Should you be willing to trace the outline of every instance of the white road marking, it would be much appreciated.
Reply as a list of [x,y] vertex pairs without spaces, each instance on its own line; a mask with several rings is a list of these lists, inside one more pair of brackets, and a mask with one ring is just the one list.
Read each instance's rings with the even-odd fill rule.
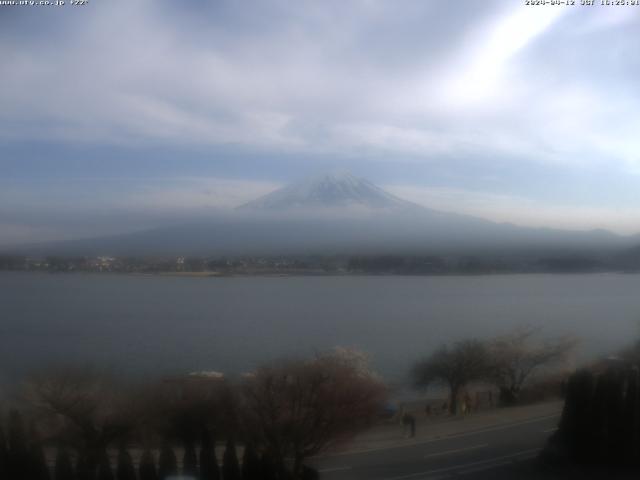
[[481,465],[485,468],[489,468],[494,465],[499,466],[506,464],[505,460],[509,460],[539,452],[540,448],[535,448],[493,458],[464,464],[447,467],[395,477],[388,478],[384,480],[405,480],[413,478],[425,477],[427,476],[441,474],[454,471],[459,472],[467,470],[470,468],[477,467]]
[[487,427],[467,432],[450,435],[446,435],[432,439],[388,446],[386,447],[377,447],[368,449],[351,451],[327,455],[317,458],[331,458],[344,456],[357,455],[380,451],[398,449],[421,445],[479,434],[494,431],[503,430],[527,424],[540,422],[551,418],[560,417],[560,412],[523,421],[504,424],[491,427]]
[[429,443],[457,438],[494,431],[503,430],[515,427],[532,423],[536,423],[542,421],[552,418],[560,416],[559,412],[558,414],[554,414],[523,421],[489,427],[484,428],[468,432],[446,436],[421,442],[422,443]]
[[322,469],[318,470],[318,472],[323,473],[329,473],[333,472],[350,470],[353,467],[347,466],[343,467],[338,467]]
[[[510,457],[492,464],[476,466],[469,468],[465,468],[462,470],[456,472],[456,474],[462,475],[481,471],[506,465],[512,464],[516,459]],[[521,454],[517,456],[517,460],[526,460],[534,457],[541,449],[532,449],[525,451],[519,453]]]
[[559,428],[555,427],[553,428],[547,429],[542,431],[542,433],[548,433],[556,431]]
[[479,444],[481,445],[477,445],[468,447],[449,450],[425,455],[425,458],[429,458],[433,457],[440,456],[457,453],[486,447],[489,445],[487,444]]
[[[493,463],[481,465],[472,467],[457,471],[454,473],[456,476],[461,475],[468,475],[468,474],[480,472],[505,466],[512,464],[513,460],[504,460]],[[527,457],[522,457],[523,460]],[[446,474],[449,476],[452,474]]]

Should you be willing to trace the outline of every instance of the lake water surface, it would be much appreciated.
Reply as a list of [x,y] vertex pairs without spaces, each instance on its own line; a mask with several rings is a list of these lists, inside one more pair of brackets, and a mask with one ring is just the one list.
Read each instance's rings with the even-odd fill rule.
[[207,369],[237,374],[276,357],[308,355],[337,345],[356,347],[371,353],[374,365],[387,379],[400,380],[406,375],[411,363],[443,343],[467,337],[488,337],[524,324],[540,326],[549,334],[574,332],[582,338],[582,358],[616,350],[640,337],[640,276],[615,274],[581,275],[517,275],[454,277],[409,277],[395,276],[183,278],[179,277],[72,274],[4,273],[0,273],[0,376],[9,379],[52,363],[82,362],[140,373],[182,372]]

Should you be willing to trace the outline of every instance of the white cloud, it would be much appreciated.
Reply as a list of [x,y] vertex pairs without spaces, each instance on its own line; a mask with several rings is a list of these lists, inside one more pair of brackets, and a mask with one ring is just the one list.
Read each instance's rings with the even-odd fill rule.
[[[70,142],[102,142],[122,144],[234,145],[271,151],[340,154],[345,147],[390,155],[415,154],[427,157],[441,153],[464,154],[474,150],[537,158],[548,155],[536,140],[540,120],[550,120],[548,108],[555,100],[554,89],[540,93],[528,70],[514,67],[514,58],[561,19],[566,9],[499,8],[471,23],[471,30],[444,30],[438,44],[425,34],[423,25],[381,60],[368,44],[380,45],[374,25],[399,27],[413,20],[409,15],[424,16],[425,26],[454,21],[447,13],[427,6],[400,9],[373,2],[358,2],[349,6],[328,3],[310,8],[285,7],[280,17],[274,2],[274,29],[228,29],[213,17],[208,28],[192,20],[178,22],[154,2],[142,1],[123,5],[107,3],[88,9],[81,21],[60,22],[61,28],[49,33],[52,46],[64,37],[65,49],[37,43],[22,46],[3,41],[5,85],[0,94],[4,109],[0,114],[1,134],[4,138],[33,139],[60,139]],[[565,155],[572,155],[558,135],[551,146]],[[600,101],[606,102],[611,94],[599,90]],[[404,61],[391,64],[392,56],[403,55]],[[249,8],[245,18],[258,22]]]
[[[0,94],[0,142],[54,140],[71,145],[172,148],[185,151],[185,163],[192,147],[210,150],[213,165],[220,151],[241,150],[255,157],[246,167],[233,170],[252,178],[256,158],[287,154],[301,162],[324,158],[395,163],[451,164],[450,178],[462,185],[484,167],[486,175],[501,175],[502,185],[516,180],[512,170],[521,166],[521,184],[537,184],[537,195],[501,198],[498,187],[480,199],[468,192],[446,199],[432,195],[429,199],[448,208],[509,221],[559,225],[561,217],[580,225],[609,227],[621,231],[631,224],[636,202],[629,210],[552,205],[544,200],[545,174],[540,166],[554,165],[549,172],[611,169],[621,175],[640,175],[640,105],[636,82],[640,69],[635,53],[640,43],[634,32],[640,19],[636,8],[532,8],[500,1],[449,3],[356,1],[296,2],[274,0],[247,5],[230,2],[198,2],[198,7],[141,0],[134,2],[96,2],[77,16],[59,12],[35,23],[40,13],[21,11],[20,28],[0,30],[0,67],[4,76]],[[259,195],[272,186],[213,179],[157,184],[150,181],[135,192],[106,189],[87,203],[140,211],[228,207]],[[36,200],[18,189],[4,190],[4,209],[62,208],[72,211],[83,204],[45,188]],[[499,171],[499,162],[514,164],[509,173]],[[570,191],[573,176],[566,174],[566,188]],[[616,186],[602,185],[615,197]],[[262,173],[270,170],[267,158]]]
[[507,83],[514,78],[507,78],[508,63],[511,58],[561,18],[569,10],[552,8],[526,9],[520,5],[501,16],[498,20],[482,27],[468,36],[466,48],[462,51],[460,56],[442,77],[441,84],[436,87],[439,91],[437,100],[444,102],[444,108],[463,109],[476,108],[488,102],[501,102],[500,97],[505,96],[505,91],[513,88]]

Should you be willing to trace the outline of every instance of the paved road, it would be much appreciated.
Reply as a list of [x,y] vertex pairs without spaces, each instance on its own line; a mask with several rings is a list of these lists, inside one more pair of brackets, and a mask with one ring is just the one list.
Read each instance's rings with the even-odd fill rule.
[[447,437],[419,440],[410,445],[399,445],[359,452],[325,457],[316,460],[315,464],[321,470],[321,480],[409,480],[459,478],[469,479],[490,478],[538,478],[533,461],[549,436],[555,429],[559,418],[559,414],[553,414],[456,434]]

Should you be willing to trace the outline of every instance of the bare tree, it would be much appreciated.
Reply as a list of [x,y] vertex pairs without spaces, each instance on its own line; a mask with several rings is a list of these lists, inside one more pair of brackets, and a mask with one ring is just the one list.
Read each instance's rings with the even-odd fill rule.
[[445,346],[441,347],[430,356],[416,364],[413,369],[413,376],[417,385],[425,387],[437,382],[446,384],[449,388],[450,393],[449,406],[449,413],[453,415],[457,413],[457,404],[458,396],[462,388],[469,383],[487,377],[488,357],[486,345],[478,340],[467,340],[454,343],[451,347]]
[[24,400],[33,408],[33,414],[41,424],[47,425],[50,433],[64,443],[71,444],[86,455],[92,469],[100,458],[96,457],[110,444],[126,437],[143,417],[126,388],[108,374],[87,369],[58,369],[34,376],[26,383],[23,394]]
[[528,327],[519,328],[508,334],[495,338],[488,343],[490,373],[490,377],[496,384],[500,391],[500,400],[502,404],[509,405],[516,403],[523,386],[530,380],[535,373],[543,369],[558,365],[565,360],[576,344],[576,340],[570,337],[562,337],[544,341],[538,339],[539,329]]
[[242,390],[243,417],[246,422],[245,427],[254,445],[259,445],[279,469],[288,469],[294,480],[301,477],[304,459],[317,454],[334,445],[349,438],[360,430],[369,426],[379,412],[385,397],[385,390],[381,382],[372,375],[350,356],[339,353],[321,355],[309,361],[288,361],[265,367],[246,377]]
[[200,373],[168,377],[159,382],[147,386],[141,398],[149,419],[141,433],[149,438],[158,433],[165,439],[169,439],[174,442],[186,444],[195,443],[201,438],[203,430],[213,431],[224,434],[234,429],[236,416],[235,411],[236,403],[234,387],[221,376],[208,376]]

